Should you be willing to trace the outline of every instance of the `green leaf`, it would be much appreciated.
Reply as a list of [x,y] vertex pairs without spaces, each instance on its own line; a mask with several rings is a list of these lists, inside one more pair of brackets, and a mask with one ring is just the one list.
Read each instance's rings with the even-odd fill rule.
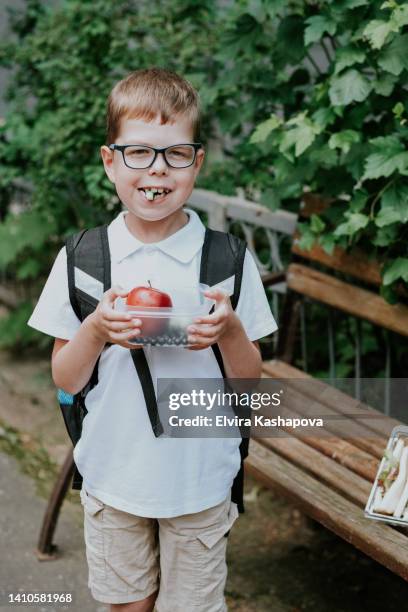
[[373,86],[376,93],[383,96],[389,96],[392,92],[397,81],[397,77],[393,75],[389,74],[384,74],[376,81],[375,81]]
[[352,144],[359,142],[361,138],[361,134],[354,130],[348,129],[331,135],[328,145],[332,149],[340,148],[343,153],[347,154],[350,149]]
[[360,102],[366,99],[372,88],[371,84],[366,77],[359,73],[355,69],[351,69],[338,76],[332,76],[329,91],[330,102],[335,106],[345,106],[355,101]]
[[340,0],[340,4],[345,8],[348,9],[353,9],[358,7],[365,6],[369,4],[369,0]]
[[25,212],[18,214],[9,214],[6,218],[4,222],[0,223],[0,269],[4,268],[16,259],[18,255],[28,248],[40,249],[45,244],[51,234],[55,232],[55,222],[52,218],[34,210]]
[[268,1],[265,5],[265,9],[267,13],[271,19],[274,19],[279,12],[280,11],[285,8],[286,4],[286,0],[268,0]]
[[375,153],[366,158],[364,175],[363,175],[362,180],[371,179],[376,179],[382,177],[389,177],[394,171],[404,172],[408,167],[408,152],[393,153],[395,152],[385,150],[381,153]]
[[393,31],[395,31],[395,27],[393,25],[391,21],[375,20],[371,20],[365,28],[363,32],[363,36],[368,39],[373,49],[380,49],[384,44],[389,34]]
[[260,203],[268,208],[273,211],[279,209],[281,201],[278,189],[269,188],[263,191],[260,199]]
[[396,6],[392,13],[391,21],[396,30],[397,30],[404,26],[408,24],[408,5],[407,3]]
[[318,234],[320,233],[325,229],[326,225],[324,221],[317,215],[316,214],[312,214],[310,220],[310,228],[313,233]]
[[309,224],[305,223],[298,223],[298,229],[300,233],[300,238],[295,240],[298,245],[300,249],[309,251],[312,248],[316,241],[316,237],[314,233],[310,230]]
[[408,55],[407,51],[408,47],[408,34],[397,35],[392,42],[382,51],[378,59],[379,66],[384,70],[398,77],[404,69],[408,69]]
[[263,122],[258,125],[255,130],[251,136],[249,141],[251,144],[255,144],[263,142],[267,139],[271,132],[275,130],[283,124],[282,119],[275,114],[273,114],[270,118]]
[[320,133],[321,128],[312,122],[311,119],[306,116],[306,113],[300,113],[285,123],[290,128],[284,132],[279,149],[282,153],[287,154],[289,150],[293,147],[295,148],[295,156],[298,157],[312,144],[315,139],[316,135]]
[[17,273],[17,279],[24,280],[28,278],[36,278],[41,271],[41,265],[39,261],[33,258],[24,261],[24,263],[18,268]]
[[364,62],[366,55],[362,50],[352,47],[341,47],[336,50],[336,60],[334,73],[337,74],[346,68],[355,64]]
[[359,212],[364,209],[366,205],[368,197],[368,195],[366,191],[359,191],[355,192],[352,199],[349,204],[350,211],[355,212]]
[[311,164],[316,164],[322,168],[329,168],[333,167],[338,166],[338,156],[335,150],[329,149],[327,145],[317,148],[316,147],[308,153],[308,161]]
[[400,183],[393,183],[383,194],[381,200],[381,208],[375,219],[375,224],[381,228],[396,223],[408,223],[408,185]]
[[331,234],[322,234],[319,238],[319,243],[322,247],[325,252],[329,255],[332,255],[335,247],[335,239],[333,235]]
[[404,106],[402,102],[397,102],[399,103],[396,103],[392,110],[393,113],[397,119],[401,119],[402,115],[404,114],[405,110]]
[[365,171],[362,180],[373,179],[390,176],[395,170],[405,174],[405,171],[408,167],[408,152],[404,151],[404,147],[397,135],[389,135],[384,137],[371,138],[370,143],[376,152],[368,156],[365,162]]
[[261,23],[265,20],[266,14],[266,9],[262,0],[250,0],[246,8],[247,13],[259,22]]
[[371,138],[369,142],[372,146],[380,151],[386,149],[394,153],[398,152],[403,151],[403,147],[398,136],[394,134],[388,134],[390,135]]
[[386,247],[395,243],[398,234],[399,228],[397,223],[388,226],[379,228],[376,235],[373,240],[373,245],[381,247]]
[[327,107],[321,107],[313,113],[311,117],[314,123],[318,125],[322,130],[335,121],[336,116],[332,109]]
[[397,280],[401,279],[406,282],[408,282],[408,258],[398,257],[393,261],[385,265],[382,272],[383,284],[386,286],[390,285]]
[[309,17],[306,21],[307,26],[305,30],[304,37],[304,41],[305,47],[320,40],[324,33],[334,35],[336,31],[336,23],[329,18],[320,14],[315,16]]
[[369,222],[369,216],[359,213],[351,213],[349,212],[345,214],[347,221],[341,224],[335,229],[334,234],[336,236],[352,236],[360,230],[365,228]]

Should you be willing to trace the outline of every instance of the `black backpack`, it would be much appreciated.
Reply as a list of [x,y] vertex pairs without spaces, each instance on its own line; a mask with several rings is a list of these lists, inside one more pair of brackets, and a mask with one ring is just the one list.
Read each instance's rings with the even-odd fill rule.
[[[72,308],[81,322],[94,311],[98,303],[97,299],[75,286],[75,266],[103,284],[103,293],[111,287],[111,268],[107,224],[95,228],[81,231],[69,237],[66,242],[69,295]],[[206,228],[201,258],[200,275],[200,282],[212,286],[230,277],[235,275],[234,291],[231,300],[232,308],[236,308],[239,299],[246,246],[244,241],[231,234]],[[58,398],[67,430],[74,446],[81,437],[82,422],[87,413],[85,402],[86,395],[98,382],[98,358],[90,379],[85,387],[78,393],[73,396],[59,389]],[[159,417],[153,382],[143,348],[130,351],[143,391],[151,426],[155,436],[158,437],[164,432]],[[232,485],[231,498],[237,505],[240,513],[244,513],[243,496],[244,468],[243,463],[248,454],[249,437],[243,438],[240,444],[241,465]],[[215,343],[212,347],[224,379],[225,371],[219,346]],[[75,465],[72,489],[82,489],[82,477]]]

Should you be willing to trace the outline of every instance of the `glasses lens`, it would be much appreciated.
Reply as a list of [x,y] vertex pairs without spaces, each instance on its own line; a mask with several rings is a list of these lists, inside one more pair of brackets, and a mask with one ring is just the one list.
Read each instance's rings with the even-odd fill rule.
[[144,168],[148,167],[151,163],[154,157],[154,152],[152,149],[142,146],[129,146],[124,151],[126,164],[132,168]]
[[195,151],[194,147],[190,145],[176,145],[167,149],[166,154],[166,158],[169,164],[174,167],[185,167],[191,165],[194,159]]

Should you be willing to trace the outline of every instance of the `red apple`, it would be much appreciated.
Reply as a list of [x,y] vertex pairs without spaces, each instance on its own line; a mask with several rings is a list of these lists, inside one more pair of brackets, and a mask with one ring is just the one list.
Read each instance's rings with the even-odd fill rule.
[[142,286],[133,288],[128,294],[126,301],[127,305],[142,307],[172,307],[172,301],[170,295],[152,287],[149,280],[149,287]]
[[[126,304],[140,309],[159,308],[167,308],[173,306],[171,298],[168,294],[152,287],[149,280],[149,287],[141,286],[133,288],[128,294],[126,300]],[[169,320],[167,317],[147,318],[139,316],[142,322],[141,333],[143,337],[156,336],[164,332],[168,324]]]

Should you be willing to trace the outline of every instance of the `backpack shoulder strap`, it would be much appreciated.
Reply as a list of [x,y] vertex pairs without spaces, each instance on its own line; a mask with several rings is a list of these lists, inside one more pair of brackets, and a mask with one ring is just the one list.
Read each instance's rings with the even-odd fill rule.
[[[110,254],[107,229],[107,224],[91,229],[86,229],[70,236],[66,239],[68,286],[70,302],[75,313],[81,322],[95,309],[103,292],[108,290],[111,285],[111,275]],[[88,391],[98,383],[98,372],[99,358],[98,358],[89,381],[81,391],[74,396],[64,395],[59,391],[58,397],[64,420],[74,446],[81,436],[82,422],[87,412],[84,401]],[[82,476],[74,463],[74,468],[72,489],[82,489]]]
[[[206,228],[201,260],[200,275],[200,282],[205,283],[211,286],[233,276],[235,277],[233,294],[231,298],[231,305],[235,311],[240,295],[246,249],[246,242],[231,234]],[[244,436],[239,447],[241,459],[240,469],[234,479],[231,491],[231,498],[237,505],[239,513],[245,512],[243,499],[244,473],[244,461],[248,454],[249,438]],[[226,375],[222,357],[218,344],[212,344],[212,348],[224,380]]]
[[111,287],[111,269],[107,225],[103,225],[92,229],[83,230],[73,235],[69,236],[66,242],[67,258],[68,285],[70,301],[74,311],[81,322],[95,309],[103,293]]
[[246,242],[232,234],[206,228],[202,252],[200,272],[200,282],[212,286],[232,276],[235,276],[234,287],[234,292],[231,298],[231,303],[234,311],[238,303],[240,293],[246,247]]

